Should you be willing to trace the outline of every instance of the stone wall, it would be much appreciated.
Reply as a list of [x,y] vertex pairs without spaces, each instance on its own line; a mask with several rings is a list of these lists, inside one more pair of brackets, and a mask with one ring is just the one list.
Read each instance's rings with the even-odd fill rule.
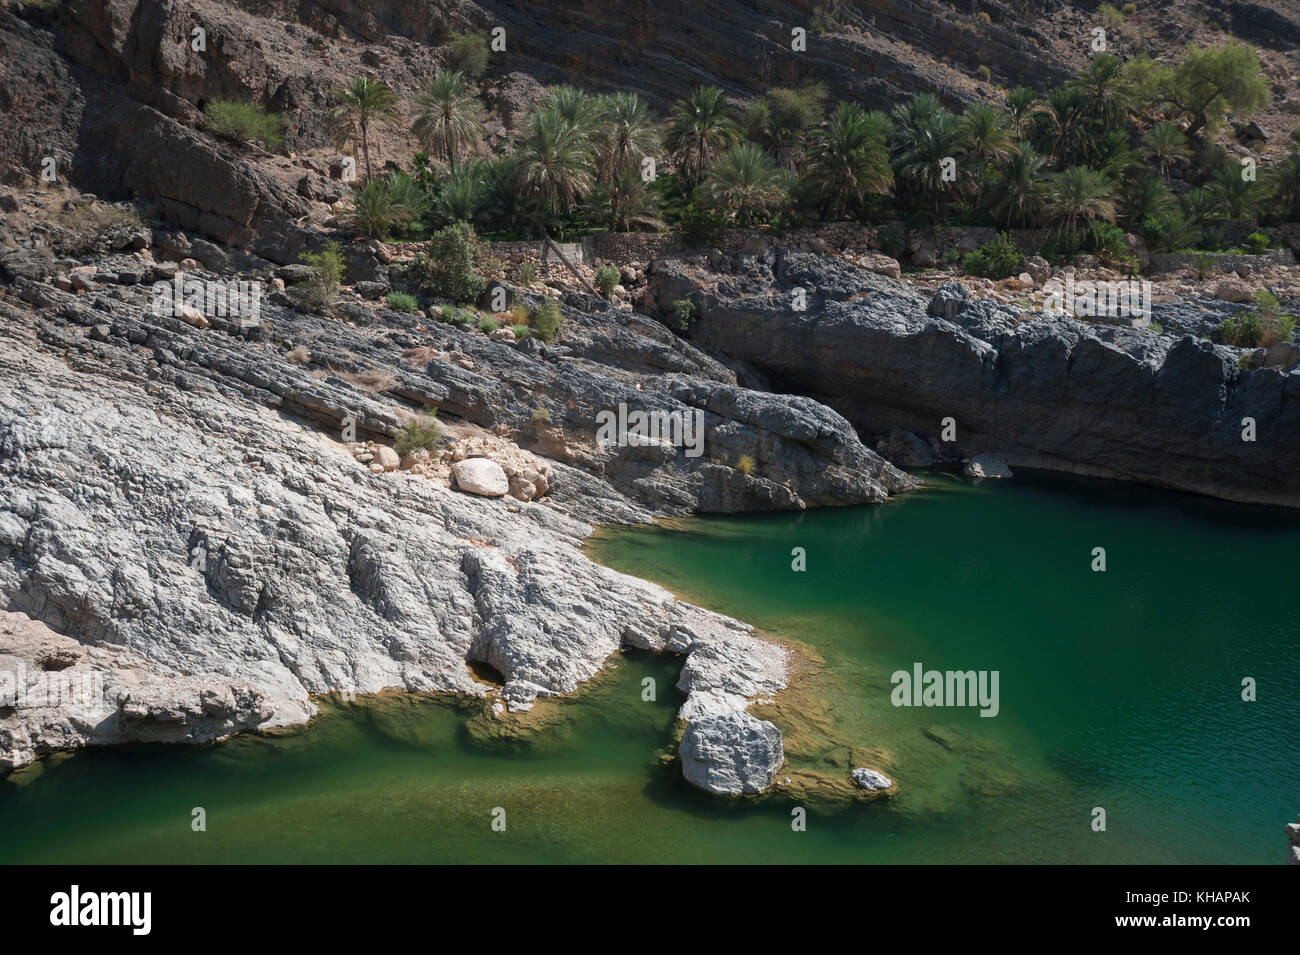
[[1288,249],[1268,250],[1260,255],[1217,253],[1156,253],[1151,255],[1152,272],[1171,272],[1195,268],[1199,259],[1209,260],[1212,269],[1219,272],[1242,271],[1256,271],[1269,266],[1290,266],[1296,264],[1296,256]]

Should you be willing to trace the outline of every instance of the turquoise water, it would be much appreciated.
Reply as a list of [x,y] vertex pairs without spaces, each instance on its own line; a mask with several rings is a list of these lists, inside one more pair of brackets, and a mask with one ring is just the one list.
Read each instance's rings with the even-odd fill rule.
[[[878,765],[898,782],[897,796],[869,804],[808,803],[807,831],[792,831],[789,799],[725,801],[692,790],[656,754],[671,742],[679,660],[632,653],[617,656],[603,676],[548,713],[553,725],[527,742],[497,743],[472,731],[479,703],[396,696],[326,709],[308,728],[292,734],[251,736],[204,748],[148,747],[88,751],[49,761],[0,783],[0,862],[777,862],[1282,862],[1284,825],[1300,812],[1300,751],[1295,664],[1300,646],[1300,591],[1295,582],[1300,520],[1284,512],[1231,506],[1147,489],[1042,479],[973,486],[936,475],[927,490],[877,507],[776,515],[690,519],[665,527],[606,529],[587,548],[610,565],[659,581],[690,600],[742,618],[822,659],[770,717],[786,730],[791,766],[842,779],[854,765]],[[919,662],[931,670],[998,670],[1001,712],[991,720],[968,708],[898,708],[890,703],[890,674]],[[193,807],[206,809],[207,832],[191,831]],[[1107,571],[1092,572],[1093,547],[1106,548]],[[640,698],[646,675],[661,689],[654,703]],[[1241,700],[1245,677],[1258,681],[1258,701]],[[806,549],[807,571],[790,569],[794,547]],[[1092,831],[1096,807],[1106,811],[1106,832]],[[505,831],[491,828],[497,809],[505,810]]]

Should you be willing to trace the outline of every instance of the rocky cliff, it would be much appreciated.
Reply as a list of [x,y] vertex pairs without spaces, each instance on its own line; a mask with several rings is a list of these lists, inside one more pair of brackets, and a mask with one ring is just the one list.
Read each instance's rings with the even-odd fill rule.
[[[775,388],[816,398],[843,413],[861,433],[885,440],[894,432],[909,431],[931,442],[938,457],[965,458],[981,453],[994,454],[1012,465],[1148,483],[1243,502],[1300,506],[1300,369],[1239,368],[1240,352],[1188,335],[1160,334],[1141,328],[1087,323],[971,298],[955,283],[930,298],[893,279],[867,272],[834,258],[796,254],[778,259],[769,252],[772,267],[752,255],[741,274],[711,274],[706,264],[669,263],[655,275],[660,302],[693,297],[701,309],[691,340]],[[794,311],[795,289],[803,293],[806,309]],[[944,440],[944,419],[952,419],[951,440]]]

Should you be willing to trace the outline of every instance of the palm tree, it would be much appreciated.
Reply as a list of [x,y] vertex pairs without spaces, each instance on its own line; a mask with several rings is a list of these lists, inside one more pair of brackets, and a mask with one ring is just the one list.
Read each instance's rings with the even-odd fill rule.
[[699,86],[693,91],[689,99],[677,100],[668,121],[665,143],[677,166],[688,189],[702,183],[707,166],[724,150],[739,141],[740,133],[734,117],[734,112],[724,99],[722,90],[716,87]]
[[964,149],[960,122],[930,94],[920,94],[895,109],[893,117],[895,125],[895,172],[900,186],[906,186],[915,197],[914,201],[919,207],[929,198],[932,216],[938,218],[948,183],[945,177],[945,160],[959,156]]
[[1265,171],[1264,182],[1273,195],[1276,214],[1284,221],[1293,221],[1300,220],[1300,152],[1293,148],[1288,157],[1272,165]]
[[1120,124],[1126,117],[1132,96],[1131,88],[1119,58],[1110,53],[1101,53],[1092,57],[1082,70],[1069,82],[1082,96],[1084,116],[1105,128]]
[[1133,180],[1124,191],[1123,202],[1125,218],[1137,228],[1150,216],[1157,216],[1177,209],[1177,204],[1171,192],[1159,178],[1147,172]]
[[365,162],[367,180],[373,175],[372,171],[369,146],[369,130],[373,122],[396,118],[398,114],[395,95],[385,82],[362,76],[353,78],[346,86],[333,90],[333,96],[338,101],[334,111],[334,119],[345,138],[360,141]]
[[724,210],[742,224],[751,224],[757,217],[780,209],[789,199],[789,173],[775,166],[767,154],[758,146],[746,143],[732,146],[714,162],[701,190],[708,205]]
[[885,144],[890,120],[881,112],[868,113],[855,103],[841,100],[827,122],[815,134],[806,175],[807,180],[821,196],[831,218],[862,206],[869,194],[890,195],[893,188],[893,174]]
[[432,216],[436,224],[441,227],[460,221],[472,223],[478,218],[485,204],[486,183],[481,161],[471,160],[452,172],[441,181],[438,195],[432,204]]
[[1206,185],[1190,190],[1183,198],[1183,205],[1186,215],[1187,221],[1195,225],[1200,225],[1212,218],[1217,210],[1217,199],[1212,189]]
[[1037,219],[1042,209],[1045,184],[1040,177],[1047,159],[1028,143],[1020,143],[1017,149],[1001,168],[1001,173],[993,186],[990,205],[995,217],[1010,227],[1019,226],[1024,227]]
[[960,121],[961,134],[966,140],[966,153],[973,171],[972,179],[975,201],[978,206],[984,190],[985,171],[990,162],[1002,162],[1010,157],[1015,149],[1011,133],[1007,127],[1005,113],[987,104],[981,103],[972,106],[964,113]]
[[642,161],[653,153],[659,142],[659,136],[646,104],[635,92],[622,92],[600,99],[602,120],[595,137],[601,181],[609,188],[612,226],[615,230],[626,230],[628,224],[624,211],[630,193],[639,192],[636,184],[641,183],[640,170]]
[[417,113],[411,132],[428,151],[445,155],[450,171],[454,173],[458,156],[473,149],[481,140],[483,133],[483,109],[474,97],[472,89],[461,73],[441,69],[416,100]]
[[1113,186],[1106,175],[1082,165],[1074,165],[1049,177],[1047,207],[1048,211],[1060,219],[1064,219],[1064,225],[1071,236],[1076,235],[1078,222],[1090,223],[1098,219],[1112,223],[1116,215]]
[[1036,146],[1051,156],[1054,164],[1059,167],[1064,167],[1070,158],[1081,158],[1086,151],[1083,147],[1083,140],[1087,137],[1084,130],[1086,102],[1084,94],[1076,87],[1069,85],[1050,90],[1045,109],[1039,113],[1037,125],[1038,139]]
[[549,95],[542,105],[544,109],[550,109],[585,137],[590,138],[594,136],[601,122],[601,103],[579,89],[565,85],[552,88]]
[[1160,176],[1167,180],[1171,166],[1187,160],[1190,156],[1186,138],[1179,126],[1172,122],[1166,121],[1154,124],[1142,138],[1139,152],[1146,161],[1154,163]]
[[1029,132],[1034,118],[1041,108],[1037,95],[1032,89],[1022,86],[1014,87],[1006,96],[1006,110],[1013,133],[1017,140],[1024,140]]
[[591,191],[595,183],[595,170],[592,144],[584,132],[553,106],[533,112],[517,145],[520,183],[525,188],[536,190],[543,203],[553,211],[568,211]]
[[1268,189],[1266,184],[1247,180],[1242,176],[1242,168],[1229,161],[1223,164],[1213,178],[1208,187],[1215,199],[1217,208],[1228,219],[1244,219],[1251,218],[1255,210],[1266,197]]

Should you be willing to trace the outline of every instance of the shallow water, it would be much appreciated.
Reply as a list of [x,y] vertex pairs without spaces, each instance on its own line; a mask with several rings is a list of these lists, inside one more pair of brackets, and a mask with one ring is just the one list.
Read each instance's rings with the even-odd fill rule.
[[[300,733],[239,738],[217,746],[93,750],[47,762],[0,783],[0,862],[528,862],[1281,862],[1284,826],[1300,811],[1300,745],[1294,665],[1300,645],[1300,590],[1294,582],[1300,519],[1278,511],[1238,507],[1147,489],[1037,478],[972,486],[937,475],[927,490],[878,507],[763,516],[690,519],[665,527],[607,529],[587,545],[593,556],[816,652],[825,662],[789,695],[818,720],[782,710],[793,765],[843,777],[856,764],[875,764],[897,780],[897,797],[843,809],[809,803],[807,831],[792,832],[790,801],[723,801],[692,790],[655,756],[671,740],[679,660],[629,652],[575,698],[553,706],[556,725],[534,744],[484,745],[465,726],[479,704],[393,695],[352,706],[332,706]],[[899,708],[890,703],[890,674],[919,662],[931,670],[998,670],[1000,712],[985,719],[974,708]],[[1242,677],[1258,681],[1258,702],[1241,701]],[[207,832],[191,831],[192,808],[206,809]],[[1106,548],[1107,572],[1090,570],[1096,546]],[[793,547],[806,550],[807,571],[791,571]],[[1093,808],[1106,809],[1106,832],[1092,831]],[[642,701],[644,678],[656,680],[657,701]],[[505,809],[505,832],[491,828],[497,808]]]

